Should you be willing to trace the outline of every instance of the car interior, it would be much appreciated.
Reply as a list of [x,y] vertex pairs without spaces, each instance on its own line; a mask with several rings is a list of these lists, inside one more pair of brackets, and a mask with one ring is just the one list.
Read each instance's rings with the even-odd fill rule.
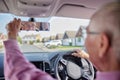
[[[5,26],[2,26],[2,24],[6,24],[15,18],[15,17],[20,18],[27,18],[25,23],[24,19],[22,24],[23,28],[21,28],[21,30],[25,30],[23,32],[24,35],[26,30],[27,32],[31,31],[32,33],[32,35],[26,36],[27,38],[30,36],[34,36],[33,34],[37,32],[38,34],[39,32],[52,34],[53,33],[49,33],[52,29],[53,28],[49,20],[53,21],[54,22],[58,20],[52,20],[55,18],[60,18],[75,19],[79,20],[80,19],[84,19],[90,21],[91,16],[102,6],[107,3],[114,1],[116,0],[0,0],[0,21],[6,21],[3,19],[9,19],[9,17],[5,15],[11,15],[12,17],[13,18],[8,21],[5,22],[7,23],[0,22],[0,33],[1,33],[5,33],[4,32]],[[48,47],[44,46],[44,43],[51,40],[55,40],[53,36],[51,35],[50,39],[48,41],[47,38],[42,39],[35,41],[38,42],[37,43],[30,41],[28,42],[32,45],[30,45],[26,44],[28,43],[27,41],[25,41],[25,36],[23,39],[24,41],[19,45],[24,45],[25,43],[25,46],[23,46],[23,50],[22,50],[25,57],[39,69],[46,72],[52,76],[53,77],[59,80],[95,80],[96,76],[96,70],[92,64],[89,60],[83,58],[79,58],[71,55],[75,51],[73,50],[77,48],[72,43],[73,42],[69,42],[69,45],[71,48],[69,50],[64,47],[65,49],[61,50],[58,49],[54,50],[53,48],[63,47],[63,43],[62,43],[59,45],[55,44],[58,46],[52,45]],[[4,48],[0,48],[0,80],[5,80],[4,75],[4,63],[3,65],[4,60],[4,56],[5,52]],[[32,46],[34,43],[42,49],[40,50],[35,49],[36,51],[31,50]],[[24,28],[26,25],[36,25],[37,28],[33,29],[34,28]],[[59,26],[60,22],[56,23],[59,28],[53,29],[53,32],[58,32],[59,34],[59,30],[58,31],[55,29],[58,29],[63,28]],[[77,46],[78,50],[79,48],[86,51],[85,48],[84,44],[83,46]],[[69,36],[67,32],[66,33],[63,31],[65,34],[63,39],[67,39],[65,38]],[[38,29],[41,24],[44,28],[45,29]],[[27,49],[30,51],[24,51],[26,47],[30,47]],[[1,34],[0,34],[0,38],[2,41]],[[0,46],[2,44],[3,46],[3,43],[0,42]],[[76,48],[72,48],[71,45],[72,45]],[[42,19],[39,21],[37,21],[37,19]],[[38,37],[34,39],[38,39]],[[43,35],[40,36],[44,36],[44,33]],[[32,38],[29,39],[33,40]],[[36,21],[34,20],[35,18],[36,20]],[[70,38],[74,38],[72,37],[70,37]],[[76,28],[75,26],[74,29]]]

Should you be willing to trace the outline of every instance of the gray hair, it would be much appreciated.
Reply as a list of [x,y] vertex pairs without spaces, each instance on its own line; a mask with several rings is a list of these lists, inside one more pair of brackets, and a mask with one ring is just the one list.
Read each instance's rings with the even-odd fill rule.
[[[113,51],[118,54],[116,54],[116,55],[119,61],[120,61],[120,2],[114,2],[110,3],[104,6],[93,15],[91,19],[91,23],[95,23],[93,24],[98,26],[95,28],[97,31],[102,31],[106,32],[106,33],[110,39],[111,40],[110,43],[113,48]],[[99,24],[101,25],[98,25]]]

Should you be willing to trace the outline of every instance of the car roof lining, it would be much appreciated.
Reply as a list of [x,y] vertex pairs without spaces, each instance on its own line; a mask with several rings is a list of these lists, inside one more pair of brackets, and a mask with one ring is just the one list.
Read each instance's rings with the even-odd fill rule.
[[[64,17],[79,18],[87,19],[90,18],[93,13],[99,8],[103,5],[109,2],[116,1],[114,0],[90,0],[92,1],[86,0],[40,0],[42,1],[36,0],[36,1],[40,3],[40,2],[44,2],[42,3],[46,2],[46,4],[49,2],[51,6],[51,8],[43,7],[42,9],[42,7],[25,5],[26,7],[25,9],[23,6],[19,6],[19,10],[18,7],[16,4],[18,4],[15,2],[19,1],[19,2],[22,0],[14,0],[14,3],[13,0],[0,0],[0,12],[3,13],[10,13],[20,16],[36,17],[49,17],[53,16]],[[42,13],[43,10],[46,10],[46,12],[44,12],[43,16]],[[28,13],[24,15],[23,16],[22,12],[23,14],[25,10],[25,13]],[[32,2],[32,0],[31,0],[31,4]],[[34,0],[33,3],[35,2]],[[15,9],[10,9],[13,8]],[[30,10],[31,9],[33,10]]]

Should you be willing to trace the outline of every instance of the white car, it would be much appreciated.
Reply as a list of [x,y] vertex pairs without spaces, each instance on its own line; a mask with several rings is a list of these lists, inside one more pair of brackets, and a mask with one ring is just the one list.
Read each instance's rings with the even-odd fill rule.
[[47,47],[49,47],[53,45],[55,46],[59,46],[62,45],[62,41],[60,40],[52,40],[47,42],[46,42],[43,44]]

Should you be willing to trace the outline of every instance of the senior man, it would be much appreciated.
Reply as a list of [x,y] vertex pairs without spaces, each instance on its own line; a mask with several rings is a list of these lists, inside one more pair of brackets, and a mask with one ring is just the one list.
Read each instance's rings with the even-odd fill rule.
[[90,60],[94,65],[99,72],[97,72],[97,80],[120,80],[120,3],[110,3],[102,8],[98,11],[92,16],[91,21],[87,29],[87,35],[88,33],[86,40],[86,44],[85,44],[89,54],[89,58]]
[[90,23],[86,30],[87,37],[85,43],[85,45],[87,49],[89,56],[87,55],[84,56],[82,52],[78,52],[78,54],[73,54],[73,55],[81,57],[83,56],[90,59],[90,60],[94,65],[98,71],[97,74],[97,80],[120,80],[120,4],[119,2],[117,3],[110,3],[103,7],[92,16]]
[[[87,36],[85,45],[89,54],[89,58],[94,65],[97,69],[98,71],[96,80],[120,80],[120,3],[110,3],[102,8],[98,11],[92,16],[91,21],[87,29]],[[44,72],[41,71],[36,68],[34,68],[36,67],[27,61],[23,56],[23,55],[18,47],[18,45],[16,39],[19,29],[20,20],[14,19],[14,21],[10,22],[8,25],[8,40],[4,42],[6,51],[4,64],[5,66],[5,79],[8,80],[53,80],[53,78]]]

